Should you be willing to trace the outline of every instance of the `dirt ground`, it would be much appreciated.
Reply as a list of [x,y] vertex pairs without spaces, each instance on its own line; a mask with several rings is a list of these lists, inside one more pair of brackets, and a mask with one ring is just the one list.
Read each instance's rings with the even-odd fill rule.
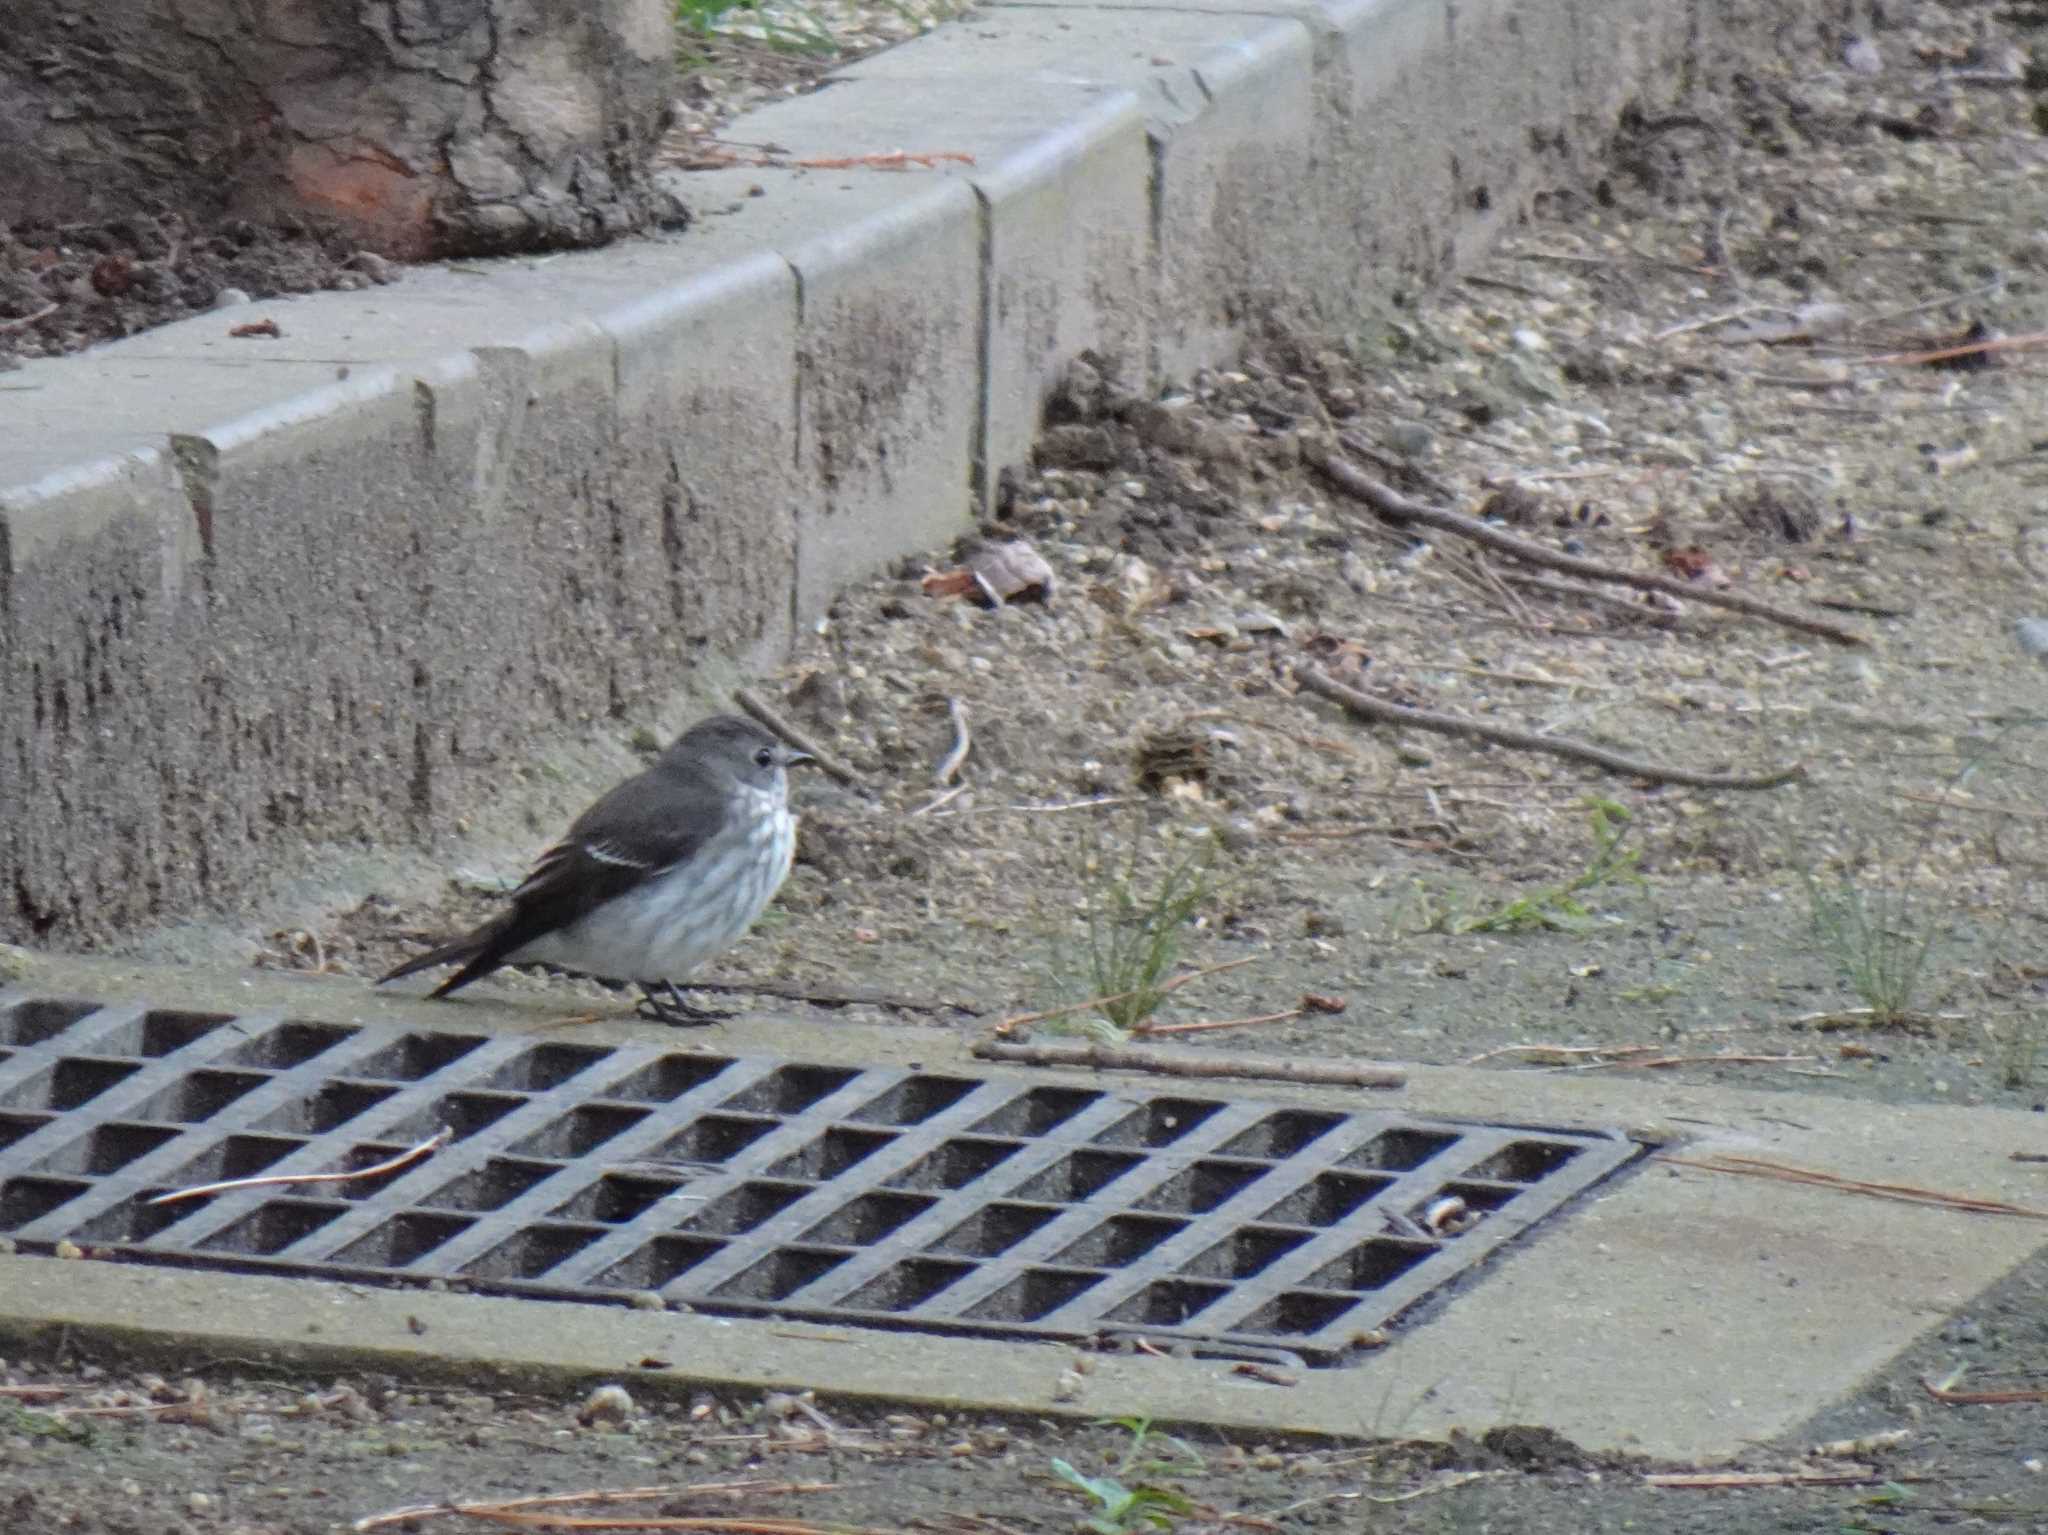
[[[1351,335],[1272,340],[1242,365],[1153,400],[1124,393],[1112,359],[1078,368],[988,542],[1027,541],[1053,575],[1051,599],[987,608],[934,582],[973,551],[942,551],[846,597],[763,695],[852,771],[803,783],[800,863],[777,907],[714,977],[833,998],[858,988],[973,1009],[829,1011],[960,1030],[1115,989],[1089,959],[1125,915],[1189,896],[1175,970],[1252,960],[1173,991],[1151,1024],[1288,1015],[1182,1039],[1188,1046],[1550,1070],[1625,1070],[1810,1093],[2046,1110],[2048,639],[2015,626],[2048,615],[2048,436],[2039,425],[2048,191],[2036,7],[1955,1],[1701,90],[1677,112],[1627,124],[1601,178],[1546,193],[1535,218],[1449,290],[1363,315]],[[0,1433],[0,1524],[13,1531],[322,1531],[414,1501],[749,1478],[833,1489],[677,1494],[635,1511],[951,1532],[1068,1531],[1093,1510],[1050,1469],[1059,1456],[1092,1475],[1132,1453],[1119,1429],[855,1418],[836,1404],[640,1401],[617,1423],[577,1424],[579,1401],[362,1380],[264,1381],[210,1360],[200,1407],[169,1383],[152,1413],[70,1418],[24,1403]],[[1861,1485],[1674,1491],[1525,1431],[1445,1448],[1341,1446],[1142,1445],[1124,1481],[1153,1480],[1190,1501],[1156,1508],[1178,1530],[1601,1531],[2048,1529],[2048,1407],[1938,1403],[1922,1379],[2035,1389],[2048,1374],[2048,1261],[2035,1261],[1789,1441],[1755,1446],[1746,1468],[1793,1470],[1814,1443],[1908,1430],[1857,1455],[1877,1476]],[[268,964],[372,973],[489,907],[470,875],[430,903],[380,896],[315,932],[256,932]],[[1563,553],[1687,584],[1683,600],[1529,565],[1448,531],[1389,524],[1315,465],[1329,453],[1388,489]],[[1299,685],[1309,667],[1380,700],[1641,760],[1633,771],[1417,727],[1368,726]],[[56,1384],[153,1396],[132,1363],[57,1351],[10,1363],[0,1382]],[[1676,783],[1687,774],[1767,776],[1797,766],[1796,782],[1742,791]],[[513,975],[495,983],[589,1005],[586,984]],[[1709,605],[1708,593],[1771,603],[1797,624]],[[970,744],[953,782],[936,781],[960,718]],[[1084,1011],[1039,1030],[1109,1031]],[[1299,1011],[1304,994],[1343,999],[1343,1012]]]

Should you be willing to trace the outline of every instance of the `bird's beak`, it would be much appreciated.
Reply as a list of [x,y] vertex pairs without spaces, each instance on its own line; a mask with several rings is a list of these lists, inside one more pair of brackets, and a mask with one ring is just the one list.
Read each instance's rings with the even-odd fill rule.
[[814,761],[813,754],[783,745],[779,750],[779,762],[786,768]]

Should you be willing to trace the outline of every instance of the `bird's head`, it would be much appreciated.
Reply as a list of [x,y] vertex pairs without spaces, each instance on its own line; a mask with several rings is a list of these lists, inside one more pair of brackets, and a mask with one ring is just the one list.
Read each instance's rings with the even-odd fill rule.
[[788,767],[811,760],[809,754],[789,746],[751,719],[733,715],[721,715],[699,722],[677,739],[662,755],[661,765],[669,769],[704,773],[715,780],[782,798],[786,793]]

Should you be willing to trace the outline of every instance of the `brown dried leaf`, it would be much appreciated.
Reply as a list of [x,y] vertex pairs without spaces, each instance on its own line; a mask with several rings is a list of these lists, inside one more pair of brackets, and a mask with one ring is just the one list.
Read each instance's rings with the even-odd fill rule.
[[976,585],[972,571],[963,566],[945,571],[930,571],[922,579],[921,585],[925,595],[937,598],[955,598],[975,589]]

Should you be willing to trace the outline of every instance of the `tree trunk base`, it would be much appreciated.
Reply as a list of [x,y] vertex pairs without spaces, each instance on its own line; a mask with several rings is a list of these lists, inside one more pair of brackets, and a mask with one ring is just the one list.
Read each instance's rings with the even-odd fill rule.
[[139,210],[176,211],[200,223],[238,217],[273,226],[312,221],[381,256],[416,259],[590,245],[682,216],[647,174],[651,154],[672,113],[674,27],[664,0],[111,0],[92,8],[59,3],[18,6],[0,43],[0,224],[88,221]]

